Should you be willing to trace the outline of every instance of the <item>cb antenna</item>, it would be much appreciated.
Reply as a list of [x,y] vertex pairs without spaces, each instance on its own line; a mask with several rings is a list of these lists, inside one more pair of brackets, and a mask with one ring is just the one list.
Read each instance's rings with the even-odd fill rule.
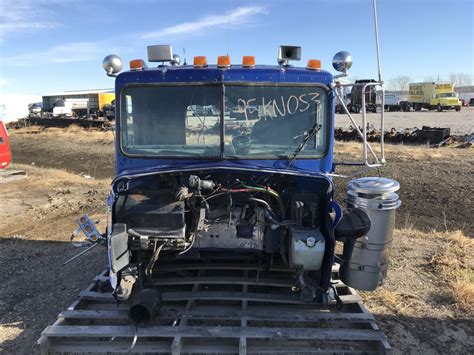
[[376,4],[376,0],[373,0],[373,4],[374,22],[375,31],[376,49],[377,56],[378,76],[378,81],[382,83],[381,73],[380,56],[379,41],[378,28],[377,9]]
[[232,4],[232,0],[229,0],[228,16],[227,33],[227,56],[229,56],[230,48],[230,32],[231,20]]

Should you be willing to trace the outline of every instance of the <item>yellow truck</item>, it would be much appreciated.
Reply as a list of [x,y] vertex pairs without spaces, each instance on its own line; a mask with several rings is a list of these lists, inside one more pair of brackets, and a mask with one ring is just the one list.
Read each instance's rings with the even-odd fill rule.
[[408,101],[415,111],[419,111],[423,108],[431,110],[437,109],[440,112],[445,109],[454,109],[457,111],[461,111],[462,104],[458,97],[458,94],[454,90],[454,84],[449,82],[423,82],[419,83],[409,83],[409,92]]
[[113,92],[106,92],[104,93],[99,93],[98,96],[99,110],[99,114],[106,118],[107,120],[111,121],[115,119],[115,93]]

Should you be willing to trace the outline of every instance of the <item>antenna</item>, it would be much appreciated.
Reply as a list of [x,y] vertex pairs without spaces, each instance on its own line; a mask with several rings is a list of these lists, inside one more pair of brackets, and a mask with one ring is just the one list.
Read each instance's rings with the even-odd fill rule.
[[231,24],[232,0],[229,0],[228,18],[227,35],[227,56],[229,56],[230,48],[230,28]]
[[376,5],[376,0],[373,0],[374,23],[375,29],[376,49],[377,56],[378,76],[378,81],[382,83],[381,74],[380,55],[379,43],[378,28],[377,10]]

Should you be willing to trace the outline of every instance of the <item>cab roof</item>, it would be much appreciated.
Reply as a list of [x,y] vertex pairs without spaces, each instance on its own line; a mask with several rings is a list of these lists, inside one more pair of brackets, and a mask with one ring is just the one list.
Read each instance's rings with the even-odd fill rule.
[[195,67],[191,65],[183,66],[160,66],[143,70],[133,70],[120,73],[116,78],[117,87],[134,83],[176,83],[180,82],[190,83],[194,82],[209,83],[240,82],[252,82],[285,83],[316,83],[326,85],[330,84],[333,80],[332,74],[324,70],[317,71],[299,67],[285,66],[258,65],[252,68],[244,67],[240,65],[233,65],[228,69],[219,68],[215,65],[211,65],[204,67]]

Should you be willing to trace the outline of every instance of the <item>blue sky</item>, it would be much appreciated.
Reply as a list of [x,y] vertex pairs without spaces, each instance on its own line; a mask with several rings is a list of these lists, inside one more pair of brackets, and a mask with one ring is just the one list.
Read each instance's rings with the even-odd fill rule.
[[[106,77],[100,63],[104,56],[111,53],[119,54],[127,65],[130,59],[146,57],[146,46],[153,44],[172,44],[175,52],[182,56],[185,47],[188,63],[196,55],[207,55],[209,63],[215,62],[218,55],[229,53],[234,62],[240,62],[242,55],[255,55],[258,64],[275,64],[279,44],[291,44],[303,46],[301,66],[310,58],[322,59],[323,68],[332,71],[331,58],[339,50],[348,50],[353,54],[354,64],[350,74],[355,78],[376,77],[376,67],[371,0],[273,1],[200,0],[148,1],[119,0],[111,1],[29,0],[0,0],[0,94],[42,94],[67,90],[113,87],[113,80]],[[451,0],[447,1],[429,0],[378,0],[381,49],[382,73],[385,80],[400,75],[407,75],[417,81],[429,77],[445,79],[453,72],[473,75],[474,7],[472,0]]]

